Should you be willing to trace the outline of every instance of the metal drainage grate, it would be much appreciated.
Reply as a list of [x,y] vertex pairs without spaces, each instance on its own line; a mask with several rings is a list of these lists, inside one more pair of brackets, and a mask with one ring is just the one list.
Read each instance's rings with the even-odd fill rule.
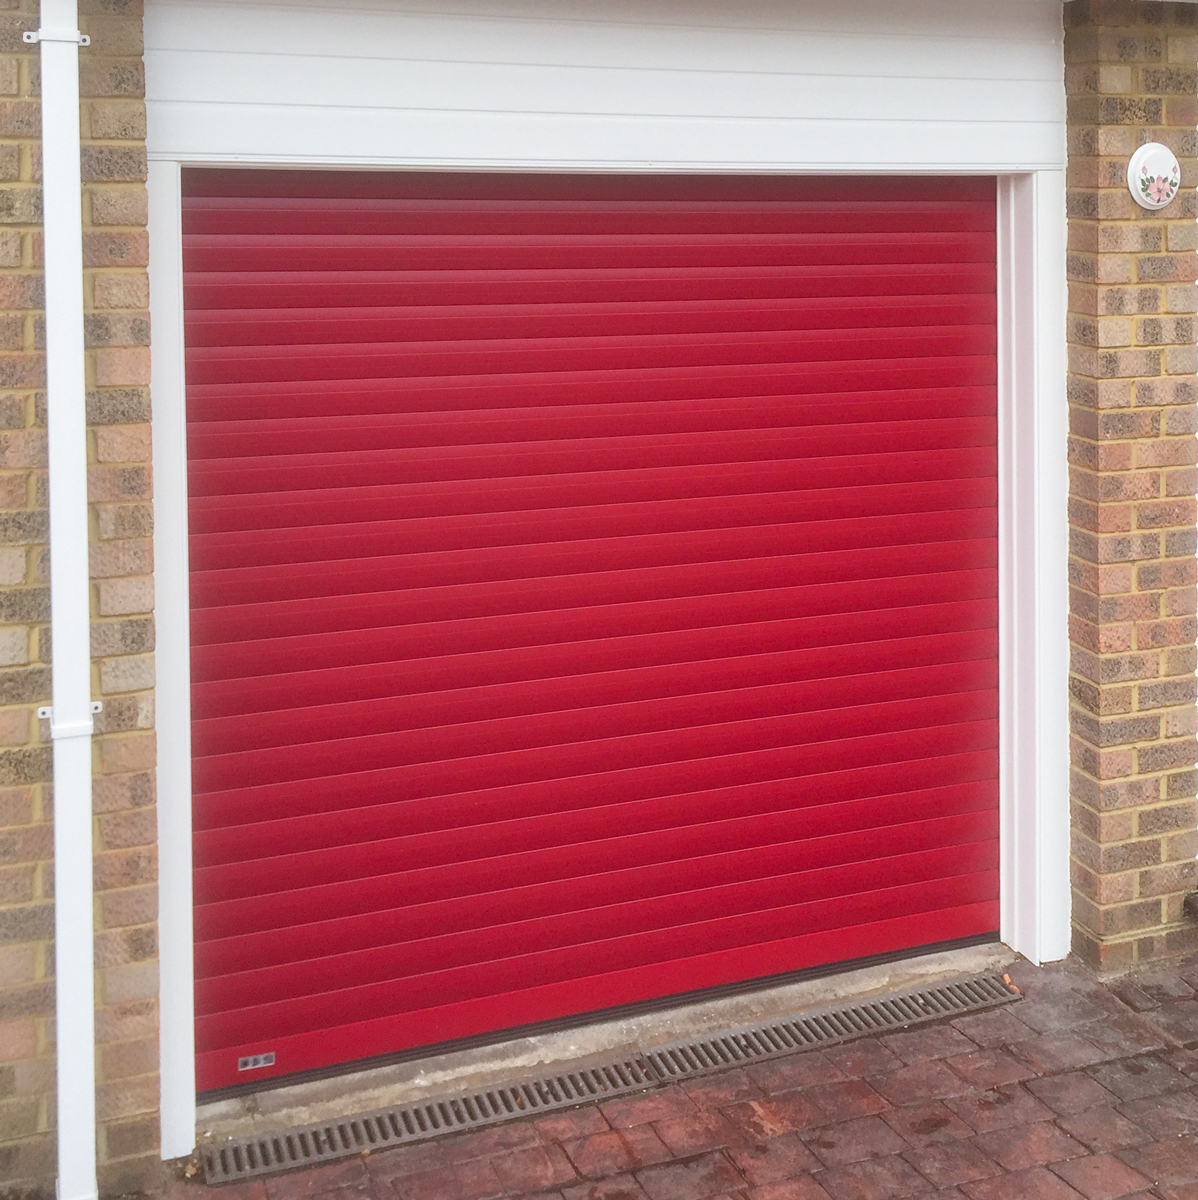
[[897,994],[845,1007],[820,1010],[799,1018],[735,1030],[709,1038],[675,1043],[641,1054],[622,1057],[603,1064],[536,1077],[513,1084],[403,1105],[354,1117],[317,1123],[283,1132],[246,1137],[200,1148],[206,1184],[222,1184],[412,1143],[527,1116],[637,1092],[679,1080],[937,1020],[951,1018],[1020,999],[1019,994],[998,976],[987,975]]

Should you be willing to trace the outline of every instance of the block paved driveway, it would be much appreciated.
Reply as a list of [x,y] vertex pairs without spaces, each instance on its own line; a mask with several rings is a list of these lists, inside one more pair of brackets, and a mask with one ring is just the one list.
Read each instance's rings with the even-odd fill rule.
[[218,1190],[178,1182],[168,1200],[454,1200],[884,1200],[914,1196],[951,1200],[1198,1199],[1198,963],[1197,959],[1104,985],[1077,965],[1010,969],[1026,998],[1020,1003],[947,1023],[773,1061],[632,1097]]

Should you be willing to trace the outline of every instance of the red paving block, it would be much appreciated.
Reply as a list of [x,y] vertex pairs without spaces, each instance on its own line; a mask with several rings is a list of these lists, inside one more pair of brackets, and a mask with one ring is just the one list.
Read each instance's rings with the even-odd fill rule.
[[827,1191],[815,1180],[809,1177],[802,1177],[752,1188],[748,1193],[750,1200],[830,1200]]
[[488,1160],[476,1159],[468,1162],[446,1164],[441,1169],[408,1176],[401,1176],[393,1180],[393,1188],[401,1200],[480,1200],[484,1197],[498,1195],[506,1190]]
[[826,1058],[847,1078],[860,1078],[888,1073],[902,1067],[903,1062],[876,1039],[867,1038],[825,1051]]
[[1011,1045],[1010,1050],[1014,1057],[1026,1063],[1040,1074],[1069,1071],[1088,1066],[1105,1060],[1109,1056],[1089,1040],[1077,1034],[1045,1035]]
[[591,1180],[580,1184],[563,1187],[561,1194],[564,1200],[646,1200],[645,1195],[638,1182],[630,1175],[621,1175],[599,1180]]
[[980,1047],[987,1048],[1023,1041],[1033,1037],[1036,1033],[1029,1026],[1022,1022],[1011,1008],[1005,1007],[953,1020],[950,1025]]
[[892,1110],[881,1114],[882,1119],[913,1146],[920,1147],[940,1142],[972,1137],[974,1131],[939,1101],[929,1104]]
[[544,1141],[562,1142],[578,1139],[590,1135],[608,1131],[609,1125],[597,1106],[592,1105],[585,1107],[544,1117],[534,1122],[533,1127]]
[[1191,1090],[1159,1095],[1118,1105],[1123,1115],[1145,1129],[1150,1129],[1157,1138],[1162,1139],[1188,1134],[1198,1130],[1198,1094]]
[[877,1091],[863,1080],[847,1080],[842,1082],[810,1088],[803,1094],[822,1110],[827,1121],[834,1122],[870,1115],[884,1110],[890,1106]]
[[1089,1200],[1111,1200],[1143,1191],[1148,1185],[1148,1181],[1139,1173],[1110,1155],[1095,1155],[1054,1163],[1051,1169]]
[[1050,1119],[1053,1114],[1049,1109],[1016,1084],[988,1091],[945,1100],[948,1107],[979,1133]]
[[625,1099],[609,1101],[598,1106],[613,1129],[628,1128],[670,1118],[696,1115],[698,1111],[683,1089],[676,1087],[666,1087],[642,1095]]
[[1190,968],[1189,971],[1153,970],[1136,975],[1132,981],[1142,991],[1159,1004],[1165,1004],[1172,1001],[1192,999],[1198,984],[1198,975],[1193,978],[1193,987],[1187,980],[1194,968]]
[[677,1158],[720,1147],[740,1145],[744,1139],[740,1130],[735,1127],[719,1113],[697,1112],[692,1115],[655,1122],[653,1128],[661,1140]]
[[1198,1181],[1198,1150],[1190,1139],[1175,1138],[1167,1141],[1153,1142],[1119,1151],[1118,1156],[1124,1163],[1141,1173],[1154,1185],[1164,1184],[1171,1186],[1190,1184]]
[[1105,1058],[1118,1058],[1157,1051],[1165,1047],[1165,1041],[1159,1030],[1143,1017],[1132,1014],[1121,1016],[1109,1016],[1092,1024],[1080,1027],[1074,1031],[1085,1037],[1103,1051]]
[[1058,1123],[1061,1128],[1093,1151],[1101,1153],[1139,1144],[1149,1140],[1149,1133],[1110,1107],[1101,1107],[1076,1115],[1060,1119]]
[[941,1061],[930,1060],[904,1067],[888,1075],[875,1078],[869,1081],[879,1093],[896,1106],[918,1104],[964,1094],[970,1090],[970,1085]]
[[744,1070],[736,1070],[722,1074],[688,1082],[681,1086],[695,1105],[701,1109],[722,1107],[729,1104],[762,1097],[764,1093]]
[[1134,1100],[1168,1091],[1184,1088],[1188,1081],[1185,1076],[1154,1056],[1148,1055],[1101,1064],[1090,1068],[1087,1073],[1123,1101]]
[[762,1141],[793,1130],[807,1128],[826,1120],[824,1111],[803,1095],[803,1093],[782,1093],[767,1100],[753,1100],[729,1106],[722,1110],[725,1117],[749,1140]]
[[1033,1076],[1036,1072],[1029,1065],[1018,1060],[1002,1049],[987,1049],[952,1057],[943,1061],[949,1068],[974,1087],[986,1089],[1023,1080]]
[[1027,1084],[1028,1090],[1056,1113],[1062,1115],[1070,1115],[1111,1103],[1115,1097],[1089,1075],[1081,1071],[1073,1071],[1062,1074],[1030,1080]]
[[777,1182],[809,1173],[820,1168],[821,1164],[804,1144],[797,1133],[787,1133],[772,1139],[761,1146],[732,1148],[728,1152],[728,1156],[750,1184],[756,1185]]
[[1145,1014],[1145,1018],[1167,1036],[1171,1040],[1183,1045],[1193,1046],[1198,1043],[1198,1003],[1192,999],[1165,1005],[1151,1012]]
[[730,1161],[721,1154],[706,1154],[684,1161],[645,1168],[637,1173],[636,1177],[650,1200],[699,1200],[699,1198],[712,1197],[735,1190],[743,1185],[743,1179]]
[[365,1160],[353,1158],[299,1172],[269,1178],[264,1181],[265,1191],[269,1200],[303,1200],[323,1193],[354,1190],[369,1191],[373,1183],[368,1173]]
[[983,1134],[974,1139],[977,1146],[1007,1170],[1016,1171],[1068,1158],[1086,1154],[1086,1147],[1050,1122],[1038,1122]]
[[1003,1170],[994,1161],[975,1146],[965,1141],[953,1141],[933,1144],[923,1148],[907,1150],[903,1155],[904,1159],[930,1181],[935,1187],[940,1188],[1001,1174]]
[[533,1192],[550,1190],[577,1179],[576,1172],[564,1152],[559,1146],[552,1145],[514,1151],[493,1157],[490,1162],[496,1174],[506,1190],[513,1192]]
[[894,1156],[854,1163],[830,1169],[819,1176],[819,1182],[834,1200],[892,1200],[923,1195],[932,1190],[931,1185],[903,1159]]
[[905,1141],[877,1116],[870,1116],[826,1127],[805,1136],[804,1140],[810,1150],[825,1164],[832,1165],[859,1161],[863,1159],[896,1154],[907,1147]]
[[1089,1023],[1103,1018],[1104,1011],[1077,990],[1068,988],[1042,1000],[1032,997],[1019,1004],[1019,1020],[1041,1033],[1053,1032]]
[[562,1148],[580,1174],[586,1176],[604,1176],[620,1174],[669,1159],[672,1155],[649,1126],[634,1128],[593,1135],[577,1141],[565,1143]]
[[746,1067],[746,1074],[767,1094],[771,1095],[796,1089],[838,1081],[844,1078],[842,1072],[830,1062],[822,1052],[816,1050]]
[[962,1184],[961,1189],[972,1200],[1079,1200],[1082,1194],[1041,1166],[1029,1170],[997,1176]]
[[906,1063],[910,1064],[967,1053],[977,1048],[970,1040],[949,1025],[921,1029],[887,1036],[882,1040],[885,1047]]

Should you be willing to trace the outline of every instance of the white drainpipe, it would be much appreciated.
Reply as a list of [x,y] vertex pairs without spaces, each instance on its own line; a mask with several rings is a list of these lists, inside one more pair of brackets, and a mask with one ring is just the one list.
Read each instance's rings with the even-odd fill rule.
[[41,30],[24,35],[27,42],[40,42],[45,262],[53,707],[38,712],[51,717],[54,777],[55,922],[58,1200],[93,1200],[97,1196],[96,1145],[91,762],[94,707],[90,697],[88,534],[78,51],[81,43],[76,0],[41,0]]

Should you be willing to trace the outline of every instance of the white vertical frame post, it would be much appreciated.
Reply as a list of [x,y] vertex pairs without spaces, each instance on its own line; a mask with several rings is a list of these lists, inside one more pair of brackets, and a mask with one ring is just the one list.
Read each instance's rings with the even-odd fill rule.
[[192,862],[191,851],[192,826],[187,515],[182,256],[181,171],[178,162],[160,160],[149,163],[149,249],[152,326],[154,333],[151,382],[155,513],[156,633],[156,722],[160,770],[158,776],[159,866],[161,1152],[164,1159],[190,1155],[196,1140]]
[[1045,170],[998,179],[1000,594],[1001,934],[1003,941],[1036,963],[1061,959],[1069,953],[1071,937],[1069,858],[1067,555],[1066,242],[1065,184],[1063,171]]
[[88,536],[79,88],[79,34],[76,0],[41,0],[41,28],[25,40],[40,42],[45,262],[48,433],[53,704],[50,711],[54,775],[55,932],[58,1200],[91,1200],[97,1195],[96,1162],[94,931],[92,872],[92,705],[90,697],[90,587],[88,575]]

